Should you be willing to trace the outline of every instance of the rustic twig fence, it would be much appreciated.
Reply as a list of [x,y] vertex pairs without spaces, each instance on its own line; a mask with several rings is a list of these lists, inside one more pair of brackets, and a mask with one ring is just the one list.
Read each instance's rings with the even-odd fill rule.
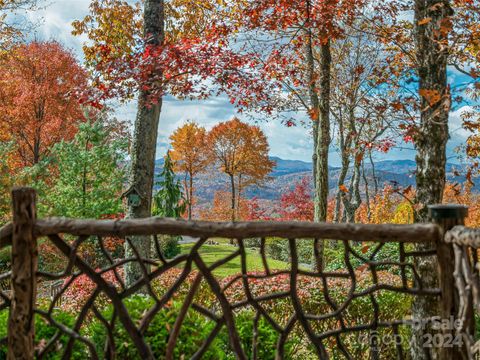
[[[434,223],[409,225],[377,225],[251,222],[247,223],[226,223],[192,222],[153,218],[137,220],[99,221],[64,219],[36,219],[34,190],[22,188],[13,191],[13,223],[0,229],[0,247],[11,246],[12,271],[0,275],[0,281],[11,277],[11,290],[0,290],[0,311],[10,311],[8,336],[2,343],[8,345],[8,359],[24,359],[41,358],[51,351],[60,336],[67,336],[70,340],[60,350],[64,359],[70,358],[75,343],[84,345],[86,358],[116,358],[115,327],[122,326],[143,359],[154,359],[152,349],[143,336],[158,313],[175,297],[189,278],[193,277],[181,298],[181,305],[175,322],[169,333],[164,358],[173,359],[180,332],[188,311],[196,311],[214,324],[210,333],[203,341],[192,358],[200,360],[221,331],[227,331],[231,352],[239,359],[247,359],[246,349],[236,328],[236,315],[245,308],[254,313],[250,358],[259,359],[258,325],[261,318],[279,335],[275,350],[277,360],[285,358],[285,345],[294,332],[302,332],[307,348],[320,359],[333,357],[354,359],[358,336],[366,333],[369,358],[408,358],[408,349],[402,341],[393,344],[392,352],[387,353],[374,335],[387,332],[395,336],[408,336],[416,319],[389,317],[388,311],[382,310],[378,297],[385,292],[402,294],[406,297],[433,296],[439,299],[441,319],[456,319],[462,325],[455,328],[444,327],[436,331],[445,339],[462,339],[451,346],[433,343],[434,353],[439,359],[472,358],[477,350],[474,327],[474,313],[480,310],[479,268],[477,250],[480,245],[480,232],[462,227],[467,210],[462,207],[435,207],[431,208]],[[297,243],[311,238],[314,243],[328,239],[343,256],[342,265],[333,271],[306,269],[299,265]],[[87,276],[96,286],[83,305],[72,328],[55,319],[55,307],[62,295],[79,276]],[[116,236],[128,240],[132,235],[147,235],[152,237],[155,248],[151,259],[141,259],[136,251],[134,258],[114,259],[105,246],[105,236]],[[65,270],[56,274],[37,271],[37,240],[44,237],[61,252],[65,259]],[[167,261],[160,250],[158,235],[182,235],[199,238],[188,253]],[[266,239],[272,237],[284,238],[292,259],[288,269],[271,269],[265,252]],[[199,251],[210,238],[236,239],[238,246],[227,256],[207,266]],[[416,268],[416,260],[437,255],[439,266],[439,284],[435,289],[424,286]],[[139,291],[146,292],[153,300],[153,305],[137,322],[133,321],[124,302]],[[41,349],[34,349],[34,314],[42,317],[58,331]],[[82,327],[89,317],[95,318],[106,328],[106,345],[100,350],[82,331]],[[264,271],[254,272],[249,271],[245,241],[257,237]],[[94,241],[106,263],[102,268],[96,268],[79,255],[79,248],[87,241]],[[37,286],[40,281],[62,281],[55,291],[48,307],[37,305]],[[308,278],[316,280],[322,301],[307,308],[301,294]],[[144,276],[128,287],[122,277],[122,267],[131,262],[137,263]],[[214,272],[236,258],[240,258],[241,272],[224,282]],[[151,284],[173,269],[178,269],[177,278],[160,293]],[[361,300],[365,305],[366,321],[352,320],[348,312],[351,306]],[[278,292],[258,292],[254,284],[268,280],[286,285]],[[292,309],[287,319],[274,318],[270,310],[283,300]],[[113,317],[107,320],[96,304],[100,296],[106,297],[113,308]],[[197,301],[196,296],[201,286],[208,288],[215,301],[209,306]],[[228,293],[235,286],[242,288],[242,298],[232,298]],[[431,243],[434,250],[418,251],[413,244]],[[335,295],[335,284],[345,284],[346,293],[339,297]],[[113,273],[116,285],[104,279],[106,272]],[[380,256],[388,246],[395,247],[388,257]]]

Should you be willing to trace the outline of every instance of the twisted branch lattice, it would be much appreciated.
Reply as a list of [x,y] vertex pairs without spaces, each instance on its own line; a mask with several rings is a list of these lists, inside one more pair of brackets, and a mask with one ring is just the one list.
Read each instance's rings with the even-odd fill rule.
[[[144,336],[157,314],[174,300],[181,303],[166,345],[165,359],[173,359],[182,326],[189,311],[196,311],[215,325],[191,358],[201,359],[222,330],[227,332],[231,351],[240,359],[247,359],[247,352],[236,325],[236,318],[241,311],[248,310],[254,314],[252,319],[253,333],[250,348],[250,358],[259,359],[259,323],[264,320],[278,335],[275,351],[279,359],[287,358],[286,343],[295,334],[301,334],[311,353],[324,360],[335,354],[340,358],[353,359],[358,343],[351,339],[361,333],[371,335],[386,330],[397,336],[411,323],[406,318],[391,318],[377,298],[386,293],[397,293],[406,297],[421,296],[439,296],[440,290],[425,287],[415,268],[415,258],[435,255],[432,251],[413,251],[410,243],[406,240],[390,242],[383,236],[380,241],[374,237],[378,235],[377,228],[371,234],[371,241],[362,243],[347,239],[335,241],[334,249],[343,256],[342,262],[336,269],[317,271],[299,263],[298,245],[306,239],[297,239],[286,232],[284,238],[290,257],[289,269],[272,269],[267,256],[266,246],[269,233],[264,229],[258,250],[264,270],[252,272],[247,261],[251,253],[246,247],[246,237],[235,236],[237,245],[230,254],[209,265],[202,256],[202,249],[211,236],[199,237],[188,252],[167,261],[161,250],[161,237],[152,232],[154,256],[150,259],[141,258],[128,236],[123,238],[133,250],[133,258],[115,259],[105,244],[105,234],[78,234],[80,230],[61,234],[48,231],[48,241],[61,252],[66,260],[66,266],[61,273],[38,272],[43,281],[64,281],[55,291],[47,308],[37,307],[35,312],[58,330],[38,351],[38,357],[42,358],[52,350],[61,336],[68,336],[68,341],[62,350],[64,359],[71,358],[75,343],[83,344],[92,359],[114,358],[116,352],[115,331],[120,325],[125,330],[140,356],[145,359],[153,359],[154,355]],[[81,276],[85,276],[96,285],[80,308],[74,325],[69,327],[57,319],[55,311],[59,301]],[[124,302],[140,291],[146,292],[153,301],[153,305],[138,321],[133,320]],[[82,330],[86,322],[95,318],[106,330],[106,343],[102,353]],[[142,277],[128,287],[123,278],[123,267],[132,262],[141,270]],[[224,279],[216,275],[218,270],[236,258],[240,260],[240,273]],[[98,251],[95,261],[103,264],[98,268],[82,255],[82,246],[88,242],[94,243]],[[314,281],[315,288],[321,293],[316,307],[306,304],[305,286]],[[360,300],[368,310],[362,323],[348,312]],[[290,311],[288,319],[279,319],[272,310],[281,302],[287,304]],[[177,278],[159,291],[154,286],[156,281],[162,280],[173,270]],[[380,358],[383,351],[370,335],[369,351],[372,358]],[[109,319],[97,301],[103,296],[114,310]],[[260,291],[258,284],[270,281],[279,286],[279,291]],[[198,294],[207,288],[214,300],[207,304],[198,301]],[[404,343],[394,343],[393,351],[400,360],[405,357]],[[1,291],[1,309],[9,308],[9,291]],[[231,295],[234,289],[241,289],[241,297]],[[104,274],[113,274],[114,282],[106,280]],[[358,237],[364,240],[369,236],[368,230]],[[173,229],[169,235],[182,233],[181,229]],[[9,278],[9,274],[1,274],[0,280]],[[339,238],[346,238],[345,233],[338,232]],[[313,242],[324,241],[311,236]],[[343,286],[343,293],[339,294],[338,286]],[[278,236],[278,228],[271,234]],[[387,251],[394,245],[396,251]],[[417,237],[413,241],[423,241]]]
[[455,259],[455,265],[454,278],[459,301],[458,312],[456,319],[460,321],[461,326],[457,329],[457,334],[461,335],[463,340],[466,344],[469,359],[473,359],[475,355],[480,354],[480,341],[476,342],[468,328],[473,317],[472,310],[480,315],[480,265],[478,257],[478,252],[480,248],[480,230],[469,228],[462,226],[457,226],[445,234],[446,242],[453,244]]

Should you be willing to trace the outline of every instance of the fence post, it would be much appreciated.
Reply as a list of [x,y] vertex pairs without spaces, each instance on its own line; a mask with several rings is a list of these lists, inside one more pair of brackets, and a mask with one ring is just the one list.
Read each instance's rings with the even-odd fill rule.
[[9,318],[8,335],[8,360],[29,359],[34,359],[34,308],[36,297],[37,247],[36,238],[34,234],[34,227],[36,219],[36,195],[35,190],[28,188],[14,188],[12,192],[13,225],[12,246],[12,298]]
[[[465,219],[468,215],[468,207],[461,205],[455,205],[435,205],[429,206],[429,215],[433,223],[437,224],[441,227],[442,231],[440,240],[437,245],[437,253],[439,269],[439,286],[441,291],[441,295],[439,312],[441,319],[447,319],[450,325],[446,328],[442,328],[440,343],[442,345],[451,340],[456,336],[453,326],[453,321],[456,317],[459,304],[456,294],[454,277],[455,263],[454,251],[452,244],[447,244],[444,240],[444,234],[455,226],[465,224]],[[453,346],[440,346],[438,349],[438,359],[442,360],[459,359],[463,358],[462,353],[465,354],[464,350],[460,345]],[[455,342],[450,341],[450,344],[455,344]]]

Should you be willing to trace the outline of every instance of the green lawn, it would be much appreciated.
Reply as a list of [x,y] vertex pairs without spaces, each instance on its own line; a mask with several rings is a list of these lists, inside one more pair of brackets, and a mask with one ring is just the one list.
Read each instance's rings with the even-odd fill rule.
[[[224,243],[216,239],[214,240],[220,243],[219,245],[203,245],[199,251],[204,262],[208,265],[210,265],[217,261],[226,257],[236,251],[238,248]],[[221,277],[237,274],[241,272],[240,258],[238,255],[236,258],[218,268],[214,272],[215,275]],[[248,271],[263,271],[264,269],[261,257],[258,252],[250,249],[246,249],[247,255],[247,267]],[[289,265],[284,262],[267,258],[268,264],[271,270],[289,269]],[[188,253],[194,244],[181,244],[182,253]]]

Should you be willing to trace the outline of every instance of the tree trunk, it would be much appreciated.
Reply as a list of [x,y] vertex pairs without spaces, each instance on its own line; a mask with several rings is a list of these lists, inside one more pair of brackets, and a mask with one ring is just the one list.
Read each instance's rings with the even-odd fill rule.
[[315,196],[315,208],[314,217],[316,222],[321,222],[326,221],[327,215],[328,191],[328,154],[330,142],[330,121],[329,117],[330,107],[330,69],[331,65],[330,42],[320,46],[320,99],[317,137],[317,146],[315,150],[317,156],[315,165],[316,171]]
[[369,149],[369,158],[371,166],[372,172],[372,176],[374,184],[374,195],[375,197],[378,193],[378,179],[376,175],[375,164],[373,160],[372,153],[371,149],[370,151]]
[[333,221],[337,223],[341,222],[340,213],[341,215],[342,195],[342,191],[340,188],[340,186],[345,184],[345,182],[349,167],[350,163],[350,159],[349,155],[345,152],[345,154],[342,150],[342,165],[339,176],[338,183],[335,205],[335,210],[334,217]]
[[370,222],[371,219],[371,210],[370,197],[369,184],[367,176],[365,169],[365,163],[366,162],[362,161],[362,177],[364,182],[365,194],[365,202],[367,209],[367,217]]
[[[328,197],[329,185],[328,156],[330,141],[330,78],[331,64],[330,41],[320,46],[320,96],[318,126],[316,136],[317,141],[315,150],[316,160],[314,164],[315,170],[314,203],[314,222],[325,222],[327,218]],[[319,255],[323,260],[324,245],[323,241],[316,242],[320,248],[316,249]]]
[[235,220],[235,202],[236,198],[235,187],[235,183],[234,176],[233,174],[229,174],[231,183],[231,221],[234,222]]
[[315,76],[315,61],[313,53],[312,36],[311,32],[307,32],[306,55],[306,59],[308,70],[309,89],[310,107],[310,115],[312,122],[313,149],[312,160],[313,167],[312,168],[313,181],[313,185],[316,186],[317,171],[316,167],[317,157],[318,130],[319,126],[319,116],[320,102],[317,91]]
[[[151,207],[154,178],[155,158],[159,118],[163,99],[159,98],[157,104],[150,104],[149,93],[141,90],[139,94],[137,114],[131,155],[132,159],[130,179],[130,186],[138,192],[141,198],[140,206],[128,206],[127,218],[143,218],[151,216]],[[164,0],[146,0],[144,7],[144,29],[145,45],[161,45],[164,40]],[[131,236],[129,239],[141,257],[150,257],[151,239],[147,236]],[[125,266],[126,285],[130,285],[140,278],[142,274],[140,266],[135,263],[130,263]],[[135,256],[132,248],[125,241],[125,257],[127,258]]]
[[85,143],[85,148],[84,146],[85,153],[85,157],[83,160],[83,164],[82,185],[82,217],[85,217],[86,213],[86,208],[87,188],[87,157],[86,159],[89,144],[89,140],[87,139]]
[[360,186],[361,168],[361,162],[355,159],[355,164],[353,168],[353,172],[351,182],[348,193],[343,194],[342,198],[344,207],[344,211],[345,215],[344,218],[347,223],[355,223],[355,215],[357,210],[361,204]]
[[[184,191],[186,195],[186,200],[188,205],[187,210],[189,213],[187,213],[190,214],[190,202],[189,193],[190,193],[189,188],[189,186],[187,181],[188,175],[189,177],[188,172],[185,172],[185,175],[183,179],[183,185]],[[189,219],[190,217],[190,215],[189,215]]]
[[[416,0],[415,23],[426,18],[433,18],[430,22],[424,25],[418,25],[416,33],[417,43],[417,53],[419,84],[420,90],[434,90],[441,96],[441,100],[431,105],[426,97],[421,96],[421,116],[419,132],[415,140],[417,152],[416,160],[417,164],[416,180],[417,184],[417,201],[421,206],[419,213],[419,220],[427,221],[427,205],[441,202],[445,183],[446,145],[448,138],[448,118],[450,107],[450,95],[447,83],[447,62],[448,52],[446,47],[441,45],[442,40],[446,41],[446,37],[441,38],[438,23],[450,15],[451,11],[447,1],[440,2],[436,0]],[[437,3],[443,5],[436,7],[437,11],[432,9]]]
[[188,209],[188,219],[191,220],[192,218],[192,210],[193,192],[193,175],[191,172],[189,175],[189,190]]
[[32,165],[35,165],[39,163],[40,161],[40,136],[39,134],[35,136],[33,150],[33,158]]
[[347,134],[347,138],[345,138],[345,132],[344,123],[341,115],[338,119],[339,127],[340,145],[339,143],[340,148],[342,165],[341,168],[337,185],[337,192],[335,206],[335,211],[333,221],[337,223],[341,221],[340,216],[341,212],[342,198],[342,191],[340,187],[345,184],[346,178],[350,164],[350,159],[351,141],[352,137],[349,130]]
[[[315,61],[313,51],[312,33],[308,30],[307,34],[306,51],[306,59],[308,71],[310,106],[310,116],[313,123],[313,139],[314,146],[312,159],[313,163],[314,207],[314,221],[319,222],[326,221],[327,215],[328,193],[328,153],[330,141],[330,123],[329,119],[330,105],[330,72],[331,62],[330,41],[320,46],[320,67],[319,71],[320,89],[320,97],[316,84]],[[318,263],[323,265],[324,241],[315,241],[316,247],[315,251],[319,259]]]
[[8,325],[8,337],[7,341],[8,349],[7,359],[12,360],[34,359],[35,341],[35,328],[34,309],[36,305],[38,257],[37,241],[34,231],[36,216],[36,195],[35,190],[28,188],[18,188],[12,191],[13,228],[11,252],[12,256],[12,267],[11,283],[12,295]]
[[236,194],[236,216],[237,220],[239,218],[238,214],[239,214],[241,204],[242,188],[242,182],[241,177],[242,179],[242,174],[239,174],[238,176],[238,180]]
[[[236,218],[235,215],[235,204],[236,198],[235,181],[234,176],[233,174],[229,174],[231,183],[231,221],[234,222]],[[231,245],[235,244],[235,240],[234,239],[230,239],[230,243]]]
[[[450,108],[450,96],[447,84],[447,62],[448,52],[446,44],[448,34],[439,30],[446,20],[452,13],[448,0],[415,0],[416,50],[419,82],[420,106],[421,110],[420,127],[415,142],[417,153],[416,159],[417,165],[416,178],[417,188],[416,200],[420,207],[416,221],[427,222],[427,205],[441,203],[445,184],[446,148],[448,137],[448,115]],[[417,269],[426,287],[438,287],[437,264],[435,257],[422,257],[416,261]],[[426,297],[416,297],[413,304],[412,314],[414,319],[427,318],[438,314],[438,302],[436,298]],[[429,348],[424,347],[422,334],[421,330],[414,333],[414,342],[412,348],[412,358],[417,359],[429,359],[434,355],[429,353]],[[435,102],[424,96],[423,91],[427,90],[437,92],[441,97],[440,101]],[[419,244],[416,250],[426,250],[433,246]]]

